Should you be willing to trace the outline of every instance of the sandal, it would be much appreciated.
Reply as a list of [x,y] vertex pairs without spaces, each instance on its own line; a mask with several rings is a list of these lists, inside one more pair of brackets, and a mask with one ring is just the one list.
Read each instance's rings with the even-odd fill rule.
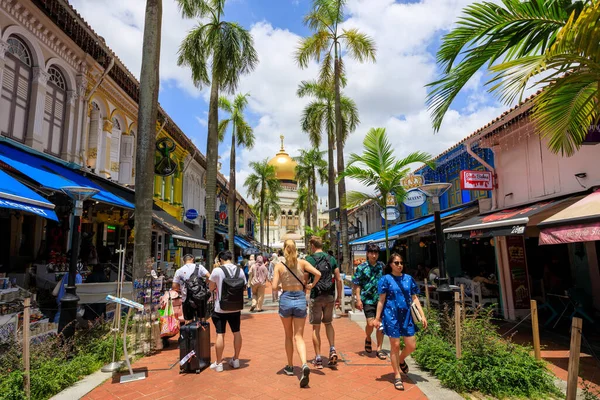
[[365,339],[365,343],[364,348],[365,352],[370,353],[372,352],[372,342],[370,338],[366,338],[368,339]]
[[401,370],[404,374],[408,374],[409,370],[409,368],[405,361],[404,363],[399,363],[399,366]]
[[404,391],[403,390],[405,389],[401,378],[396,378],[394,381],[394,386],[396,390]]
[[378,350],[376,354],[378,359],[382,360],[386,360],[387,358],[387,356],[385,352],[381,350]]

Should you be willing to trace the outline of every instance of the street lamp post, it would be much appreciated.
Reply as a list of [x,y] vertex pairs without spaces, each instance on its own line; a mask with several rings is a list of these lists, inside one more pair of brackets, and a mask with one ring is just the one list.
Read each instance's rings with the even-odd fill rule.
[[68,279],[67,286],[65,286],[65,294],[61,299],[59,324],[58,331],[66,338],[72,337],[75,329],[72,323],[76,318],[77,305],[79,298],[76,293],[75,281],[77,272],[77,264],[79,252],[80,222],[83,209],[83,202],[88,198],[96,194],[99,190],[94,188],[72,186],[74,187],[63,187],[61,190],[74,201],[73,220],[73,225],[71,231],[71,256],[69,266]]
[[440,275],[439,280],[438,291],[440,295],[440,304],[452,297],[450,295],[451,290],[448,283],[446,276],[444,248],[444,238],[441,223],[440,208],[439,199],[446,191],[452,187],[452,183],[432,183],[420,186],[419,190],[432,198],[434,213],[434,218],[436,237],[436,242],[438,266]]

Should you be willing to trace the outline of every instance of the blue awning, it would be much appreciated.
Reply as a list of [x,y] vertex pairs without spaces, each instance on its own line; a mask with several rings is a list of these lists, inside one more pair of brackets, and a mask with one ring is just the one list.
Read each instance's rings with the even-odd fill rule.
[[0,207],[15,209],[32,213],[48,219],[59,221],[54,210],[54,205],[32,190],[4,172],[0,170]]
[[92,197],[95,200],[112,205],[131,209],[135,208],[133,204],[107,191],[93,182],[88,178],[75,171],[22,150],[14,148],[4,143],[0,143],[0,161],[6,164],[35,181],[41,186],[47,188],[54,190],[59,190],[64,187],[69,186],[81,186],[94,188],[100,191]]
[[249,248],[252,246],[250,246],[242,239],[239,236],[235,235],[234,238],[234,244],[240,248],[243,249]]
[[[403,222],[388,228],[388,240],[396,239],[435,221],[433,215],[428,216]],[[381,230],[360,238],[356,239],[349,243],[352,246],[359,245],[363,245],[370,242],[378,243],[379,242],[385,241],[385,230]],[[443,219],[449,217],[469,208],[469,206],[465,206],[441,212],[441,218]]]

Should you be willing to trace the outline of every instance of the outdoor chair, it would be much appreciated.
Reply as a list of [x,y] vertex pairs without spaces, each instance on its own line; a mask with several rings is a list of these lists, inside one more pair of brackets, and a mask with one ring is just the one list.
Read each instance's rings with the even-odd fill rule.
[[472,282],[473,290],[473,299],[476,306],[480,306],[484,307],[488,305],[493,305],[495,309],[497,309],[499,301],[497,297],[484,297],[482,293],[482,284],[479,282]]
[[464,285],[465,307],[474,308],[476,307],[474,296],[474,290],[473,286],[474,282],[470,279],[462,277],[458,277],[453,279],[456,286]]

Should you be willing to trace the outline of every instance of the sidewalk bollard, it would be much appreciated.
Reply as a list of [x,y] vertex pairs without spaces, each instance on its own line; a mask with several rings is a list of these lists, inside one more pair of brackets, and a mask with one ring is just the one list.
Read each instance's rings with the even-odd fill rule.
[[430,308],[430,298],[428,284],[427,279],[424,279],[425,290],[426,300],[426,304],[425,304],[428,311]]
[[455,307],[455,319],[456,341],[456,355],[457,359],[461,357],[462,353],[461,344],[461,321],[460,298],[460,294],[457,292],[454,293]]
[[465,320],[466,316],[465,296],[464,284],[460,284],[460,295],[462,311],[461,316],[463,321]]
[[539,334],[538,313],[537,304],[536,300],[530,300],[531,306],[532,329],[533,343],[534,349],[534,353],[536,360],[541,360],[540,338]]
[[576,400],[578,384],[579,366],[581,341],[582,319],[573,316],[572,320],[571,337],[568,367],[567,390],[566,400]]

